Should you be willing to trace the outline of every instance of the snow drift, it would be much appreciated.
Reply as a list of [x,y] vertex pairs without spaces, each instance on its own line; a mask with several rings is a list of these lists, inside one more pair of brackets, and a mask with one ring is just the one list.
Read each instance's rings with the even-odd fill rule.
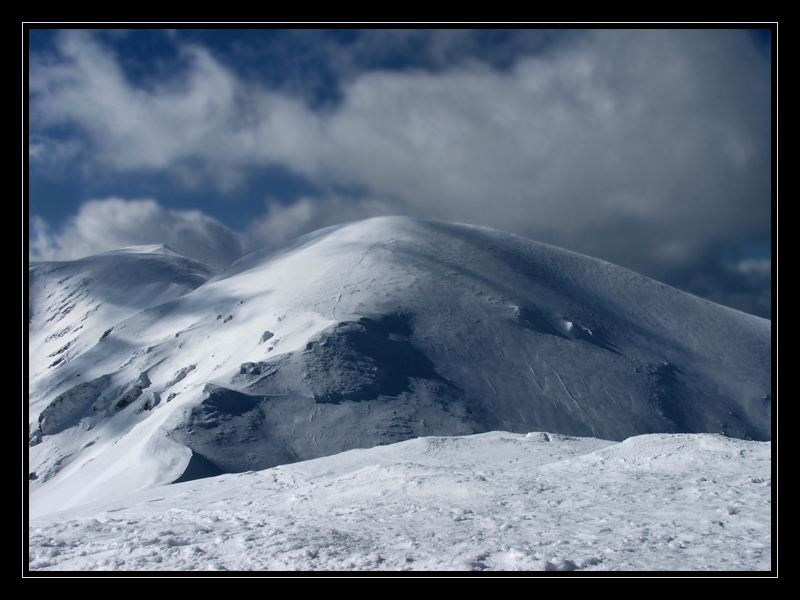
[[492,432],[468,436],[420,438],[247,473],[231,474],[151,489],[31,519],[27,565],[31,571],[338,571],[348,573],[363,571],[580,571],[587,575],[600,571],[769,571],[772,567],[770,442],[745,441],[711,434],[650,434],[615,442],[542,433]]

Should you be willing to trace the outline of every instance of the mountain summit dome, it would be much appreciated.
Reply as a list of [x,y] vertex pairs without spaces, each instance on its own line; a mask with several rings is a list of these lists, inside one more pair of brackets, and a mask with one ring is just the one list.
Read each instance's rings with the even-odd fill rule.
[[[86,258],[80,276],[93,282],[55,337],[51,318],[67,301],[66,282],[52,275],[36,298],[29,329],[40,356],[54,355],[49,365],[37,360],[29,385],[31,505],[34,512],[96,499],[112,488],[118,493],[225,472],[254,470],[427,435],[459,435],[500,430],[518,433],[537,431],[620,440],[643,433],[718,433],[744,439],[769,440],[771,428],[771,322],[705,301],[617,266],[579,254],[486,228],[397,217],[383,217],[327,228],[248,256],[215,276],[205,271],[205,282],[123,314],[91,310],[114,290],[112,273]],[[127,285],[152,285],[152,268],[178,278],[181,268],[146,262],[150,254],[117,255],[138,265]],[[73,343],[83,329],[99,332],[91,343]],[[33,265],[31,286],[40,284],[43,267]]]

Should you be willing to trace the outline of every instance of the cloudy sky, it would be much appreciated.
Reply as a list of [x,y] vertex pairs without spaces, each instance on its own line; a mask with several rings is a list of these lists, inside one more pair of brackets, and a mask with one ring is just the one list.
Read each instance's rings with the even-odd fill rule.
[[128,245],[165,243],[178,252],[223,267],[245,253],[324,226],[385,214],[398,214],[491,226],[607,260],[715,301],[766,317],[771,317],[772,176],[772,37],[769,30],[431,30],[196,30],[29,30],[28,35],[28,236],[30,260],[65,260]]

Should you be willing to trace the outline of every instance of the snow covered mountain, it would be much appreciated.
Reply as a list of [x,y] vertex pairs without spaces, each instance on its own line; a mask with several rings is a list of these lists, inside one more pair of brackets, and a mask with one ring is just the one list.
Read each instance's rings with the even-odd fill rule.
[[183,295],[201,285],[213,275],[214,271],[207,265],[179,256],[165,245],[130,248],[109,252],[70,262],[42,262],[29,264],[29,378],[33,381],[58,365],[87,350],[105,333],[105,329],[143,309],[163,303]]
[[618,441],[644,433],[718,433],[747,440],[771,439],[771,322],[707,302],[611,264],[501,232],[478,227],[385,217],[319,230],[276,248],[252,254],[213,277],[209,268],[159,247],[132,248],[68,263],[39,263],[30,266],[29,339],[29,498],[32,517],[165,484],[232,472],[251,471],[415,438],[501,431],[520,433],[537,431]]

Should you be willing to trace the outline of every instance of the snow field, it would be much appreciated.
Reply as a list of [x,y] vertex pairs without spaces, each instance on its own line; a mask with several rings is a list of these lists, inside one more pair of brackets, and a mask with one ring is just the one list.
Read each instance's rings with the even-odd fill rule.
[[771,569],[771,526],[770,443],[717,439],[720,435],[644,436],[619,443],[542,434],[519,435],[497,432],[457,438],[426,438],[254,472],[231,475],[153,489],[114,502],[83,507],[33,520],[30,527],[29,569],[33,570],[186,571],[551,571],[754,571]]

